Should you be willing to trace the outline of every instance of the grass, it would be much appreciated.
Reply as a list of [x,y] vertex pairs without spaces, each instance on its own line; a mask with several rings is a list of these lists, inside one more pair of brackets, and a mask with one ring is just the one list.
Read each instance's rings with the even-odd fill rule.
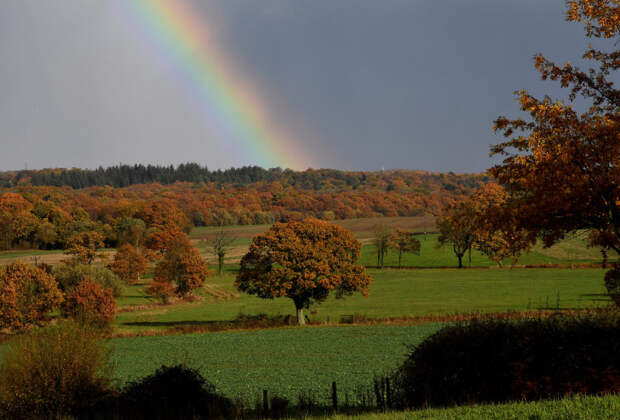
[[369,386],[375,374],[382,374],[392,370],[404,360],[408,345],[418,343],[441,326],[437,324],[428,324],[421,326],[354,326],[289,328],[253,331],[235,331],[215,333],[172,336],[125,338],[111,340],[116,377],[122,382],[147,375],[163,364],[183,363],[196,368],[226,396],[252,403],[261,396],[264,388],[272,395],[279,395],[296,402],[301,392],[312,392],[320,402],[328,402],[332,381],[336,381],[339,391],[353,399],[357,390]]
[[[518,265],[529,265],[558,264],[565,265],[583,263],[595,263],[600,264],[602,257],[598,248],[588,248],[586,242],[579,238],[575,237],[562,241],[550,248],[546,249],[539,243],[531,251],[523,255],[518,261]],[[421,245],[420,255],[408,254],[403,254],[402,263],[403,267],[457,267],[458,260],[449,245],[437,249],[437,234],[418,235]],[[364,244],[362,253],[361,263],[367,266],[376,266],[376,248],[370,244]],[[475,249],[472,252],[471,266],[476,267],[484,267],[497,266],[497,264]],[[391,249],[386,256],[384,262],[386,266],[398,266],[398,254]],[[468,253],[463,259],[463,264],[468,266]],[[507,260],[503,264],[508,266],[512,263]]]
[[373,413],[357,415],[339,415],[316,418],[339,420],[355,419],[366,420],[398,420],[402,419],[413,420],[451,420],[455,419],[468,420],[488,419],[497,420],[519,420],[523,419],[540,420],[585,420],[600,419],[615,420],[620,419],[620,395],[607,395],[605,396],[576,396],[555,400],[531,402],[518,402],[503,404],[498,404],[463,406],[439,409],[430,409],[411,411],[380,413]]
[[[358,294],[339,300],[332,297],[314,308],[317,312],[309,315],[312,320],[336,322],[341,315],[360,314],[375,318],[415,316],[433,314],[441,315],[455,313],[517,311],[544,309],[573,309],[605,305],[609,303],[603,283],[604,269],[504,269],[500,270],[474,269],[460,270],[452,269],[399,270],[395,269],[368,270],[374,279],[368,299]],[[241,294],[239,298],[227,300],[218,299],[203,292],[205,299],[198,302],[155,307],[144,311],[118,313],[114,324],[118,333],[165,329],[180,325],[197,325],[235,319],[239,314],[253,315],[264,313],[271,315],[295,313],[294,306],[290,299],[280,298],[272,300]],[[118,300],[122,304],[137,304],[154,303],[140,290],[145,286],[128,286],[125,295]],[[226,276],[208,278],[208,283],[222,292],[234,293],[234,273],[229,272]]]

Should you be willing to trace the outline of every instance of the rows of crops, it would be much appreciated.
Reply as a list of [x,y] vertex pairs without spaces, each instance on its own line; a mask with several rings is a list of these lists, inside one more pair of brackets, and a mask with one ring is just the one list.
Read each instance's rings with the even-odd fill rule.
[[355,391],[370,385],[374,375],[390,371],[403,361],[409,345],[418,343],[425,337],[439,328],[437,324],[419,326],[369,326],[292,328],[285,329],[170,336],[126,338],[112,340],[114,365],[117,378],[123,382],[147,375],[163,364],[182,363],[197,368],[225,395],[251,403],[261,396],[264,388],[272,394],[283,396],[296,401],[301,392],[311,392],[318,400],[327,401],[332,381],[336,381],[339,389],[353,399]]

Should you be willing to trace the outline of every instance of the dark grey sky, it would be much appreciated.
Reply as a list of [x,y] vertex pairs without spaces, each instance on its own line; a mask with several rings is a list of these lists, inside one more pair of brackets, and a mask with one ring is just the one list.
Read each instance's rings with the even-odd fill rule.
[[[193,6],[213,31],[239,72],[254,81],[275,122],[287,124],[310,153],[300,158],[305,166],[373,170],[383,167],[465,172],[486,170],[491,164],[487,148],[501,139],[491,133],[492,120],[499,115],[519,116],[512,91],[523,88],[557,97],[562,93],[553,83],[540,81],[530,59],[538,51],[559,62],[577,62],[587,44],[581,25],[564,22],[564,0],[233,0],[193,1]],[[195,161],[215,169],[256,163],[223,147],[204,120],[204,114],[170,67],[160,61],[146,38],[138,34],[122,0],[3,0],[0,4],[0,170],[52,167],[92,167],[122,163],[175,163]]]

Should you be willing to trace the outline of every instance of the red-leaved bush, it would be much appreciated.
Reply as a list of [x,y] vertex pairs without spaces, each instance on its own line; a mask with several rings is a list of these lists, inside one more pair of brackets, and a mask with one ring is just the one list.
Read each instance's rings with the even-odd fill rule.
[[65,300],[62,306],[62,312],[64,316],[101,326],[107,326],[114,318],[116,310],[116,303],[112,291],[87,278],[74,288],[66,295]]

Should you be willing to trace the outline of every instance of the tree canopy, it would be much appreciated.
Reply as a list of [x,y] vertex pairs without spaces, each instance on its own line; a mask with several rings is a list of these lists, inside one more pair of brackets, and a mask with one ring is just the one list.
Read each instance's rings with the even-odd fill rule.
[[587,37],[600,38],[597,43],[604,44],[605,39],[615,41],[611,51],[607,52],[590,46],[582,57],[593,65],[586,71],[571,64],[557,65],[540,54],[535,56],[535,65],[544,80],[556,81],[569,90],[569,101],[575,101],[578,95],[590,107],[579,113],[573,105],[546,97],[539,99],[524,90],[517,92],[521,110],[528,114],[529,119],[498,117],[493,128],[509,139],[491,148],[492,154],[504,156],[503,162],[491,168],[489,172],[510,191],[509,206],[516,210],[517,222],[524,228],[541,236],[547,247],[563,237],[568,233],[582,229],[592,230],[591,244],[620,252],[620,118],[620,92],[609,78],[620,66],[620,50],[616,49],[620,26],[620,7],[616,0],[576,0],[567,2],[567,20],[584,23]]
[[358,291],[367,297],[372,278],[366,274],[365,268],[357,263],[361,253],[361,245],[349,231],[327,222],[309,218],[302,221],[275,224],[266,232],[255,237],[250,245],[249,252],[242,258],[240,269],[235,284],[238,290],[264,298],[288,297],[294,302],[297,312],[298,325],[305,324],[303,309],[308,308],[311,304],[323,302],[331,292],[335,292],[337,299]]

